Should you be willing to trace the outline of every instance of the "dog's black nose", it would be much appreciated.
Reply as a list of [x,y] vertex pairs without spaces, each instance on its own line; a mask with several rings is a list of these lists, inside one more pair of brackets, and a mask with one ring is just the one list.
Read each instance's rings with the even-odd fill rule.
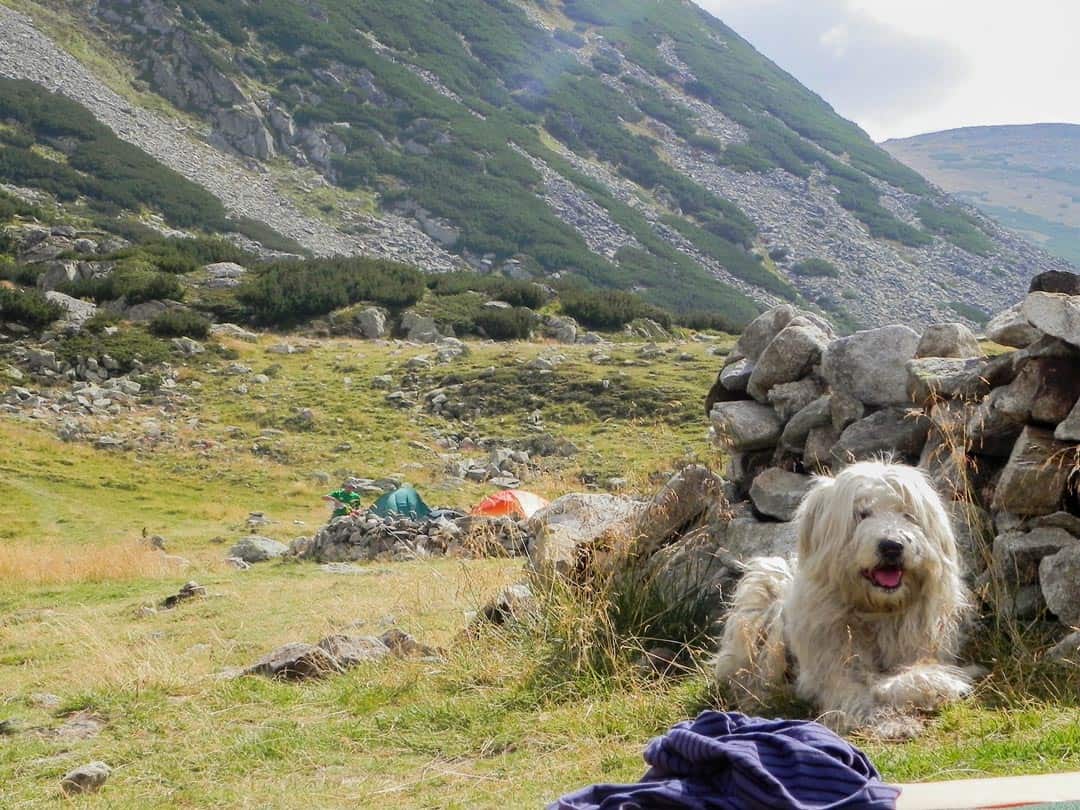
[[899,559],[903,551],[903,546],[900,542],[893,540],[883,540],[879,542],[878,548],[879,554],[882,559],[892,561]]

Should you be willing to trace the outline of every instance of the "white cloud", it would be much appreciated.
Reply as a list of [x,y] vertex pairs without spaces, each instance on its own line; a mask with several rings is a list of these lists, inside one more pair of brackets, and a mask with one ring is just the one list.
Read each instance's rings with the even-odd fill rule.
[[1076,93],[1076,77],[1080,75],[1080,49],[1074,44],[1080,29],[1080,3],[1075,0],[1027,0],[1021,5],[994,0],[698,0],[773,60],[879,139],[969,125],[1047,121],[1080,121],[1080,93]]

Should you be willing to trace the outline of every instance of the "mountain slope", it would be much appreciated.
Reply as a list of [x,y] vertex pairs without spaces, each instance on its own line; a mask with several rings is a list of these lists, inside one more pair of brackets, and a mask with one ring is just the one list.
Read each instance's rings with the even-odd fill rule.
[[1056,255],[1080,265],[1080,125],[1062,124],[1039,124],[1018,126],[971,127],[885,141],[883,148],[948,191],[973,204]]
[[[511,2],[507,0],[332,0],[162,3],[101,0],[95,4],[18,2],[35,16],[37,31],[21,15],[0,10],[0,41],[20,47],[0,50],[0,75],[33,79],[82,103],[122,137],[207,189],[235,214],[260,220],[318,253],[361,252],[413,262],[432,270],[466,267],[537,277],[573,275],[595,285],[637,289],[657,303],[685,311],[709,311],[735,327],[765,303],[814,301],[841,324],[874,324],[899,318],[921,321],[989,312],[1010,302],[1032,273],[1056,263],[973,210],[955,204],[724,26],[691,3],[676,0]],[[102,61],[113,67],[101,87]],[[85,58],[81,66],[58,43]]]

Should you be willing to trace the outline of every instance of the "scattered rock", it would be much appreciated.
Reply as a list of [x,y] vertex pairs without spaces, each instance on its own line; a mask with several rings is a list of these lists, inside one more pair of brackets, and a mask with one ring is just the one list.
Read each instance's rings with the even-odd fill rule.
[[360,636],[344,634],[336,634],[323,638],[317,646],[330,655],[342,668],[350,668],[361,664],[380,660],[390,655],[391,650],[381,639],[373,636]]
[[736,452],[742,452],[772,447],[776,445],[779,440],[783,427],[780,419],[771,407],[756,402],[746,401],[719,403],[713,407],[711,417],[718,441]]
[[1029,323],[1045,334],[1064,340],[1074,346],[1080,346],[1080,297],[1051,292],[1030,292],[1022,306],[1022,313]]
[[760,513],[782,521],[790,521],[794,519],[798,506],[813,485],[813,477],[788,472],[778,468],[769,468],[754,478],[750,491],[750,497],[755,507]]
[[61,781],[61,789],[67,795],[73,795],[97,791],[103,786],[111,774],[112,770],[106,763],[99,761],[94,761],[79,767],[65,774]]
[[1050,431],[1028,425],[1022,431],[1002,472],[994,493],[992,508],[996,511],[1009,512],[1020,515],[1042,515],[1059,511],[1070,476],[1076,463],[1076,452],[1074,447],[1055,441]]
[[1080,543],[1074,541],[1053,555],[1044,557],[1039,565],[1039,578],[1043,594],[1048,607],[1065,626],[1074,627],[1080,625]]
[[268,654],[244,671],[245,676],[255,674],[283,680],[303,680],[322,677],[342,671],[342,667],[334,657],[320,647],[305,643],[291,643],[282,646]]
[[167,597],[159,604],[162,609],[171,609],[182,602],[200,598],[205,598],[207,594],[206,588],[195,582],[191,581],[182,586],[178,593]]
[[985,328],[985,333],[988,339],[1002,345],[1015,348],[1025,348],[1042,337],[1042,333],[1028,322],[1022,312],[1022,303],[1019,303],[1000,313],[988,322]]

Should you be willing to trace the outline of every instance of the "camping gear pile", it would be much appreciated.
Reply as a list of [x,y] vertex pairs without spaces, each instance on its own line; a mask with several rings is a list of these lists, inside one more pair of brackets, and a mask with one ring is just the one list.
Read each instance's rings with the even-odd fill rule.
[[519,556],[524,554],[529,538],[523,522],[548,503],[543,498],[521,490],[508,490],[496,493],[478,504],[469,515],[429,507],[413,487],[405,485],[381,497],[365,511],[356,500],[352,508],[340,513],[341,501],[334,492],[330,497],[337,507],[331,519],[303,549],[300,556],[322,562],[351,562],[377,560],[408,560],[444,556],[476,557],[487,556]]

